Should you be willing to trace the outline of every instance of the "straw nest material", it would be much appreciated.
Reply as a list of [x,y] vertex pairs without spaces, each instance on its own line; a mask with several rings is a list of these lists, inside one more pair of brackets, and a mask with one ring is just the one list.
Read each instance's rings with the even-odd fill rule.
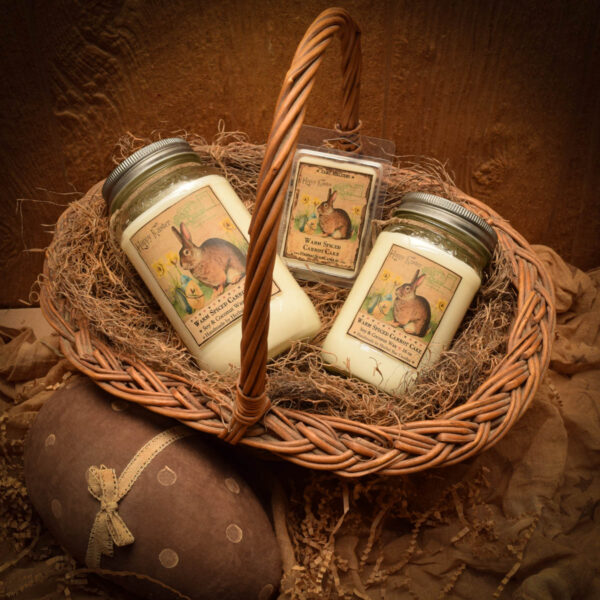
[[[298,343],[268,364],[268,395],[274,404],[322,414],[330,414],[379,426],[438,417],[468,397],[489,375],[505,354],[509,327],[516,313],[517,302],[504,257],[497,251],[481,288],[451,347],[436,366],[421,376],[411,392],[398,397],[389,395],[357,379],[331,374],[324,369],[320,354],[320,346],[348,292],[328,284],[301,282],[321,316],[323,327],[311,343]],[[137,358],[155,370],[168,371],[205,384],[225,394],[235,385],[236,372],[226,376],[200,370],[126,257],[109,235],[107,207],[98,189],[71,204],[59,221],[48,256],[54,297],[63,299],[71,310],[88,321],[92,333],[108,340],[113,348]],[[185,135],[204,163],[220,168],[251,212],[256,191],[258,174],[264,153],[264,145],[250,144],[244,134],[220,132],[210,144],[195,135]],[[460,201],[464,200],[441,164],[430,160],[414,161],[398,158],[388,170],[382,220],[376,222],[374,236],[389,222],[403,195],[411,191],[425,191]],[[118,162],[151,140],[128,136],[121,140],[114,162]]]

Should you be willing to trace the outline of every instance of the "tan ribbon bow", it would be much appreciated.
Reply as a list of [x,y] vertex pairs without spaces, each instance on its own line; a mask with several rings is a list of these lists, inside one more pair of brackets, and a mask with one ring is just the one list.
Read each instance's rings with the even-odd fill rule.
[[92,568],[99,567],[102,555],[113,556],[113,543],[120,547],[133,543],[135,539],[133,535],[118,512],[118,503],[124,494],[120,493],[118,480],[114,470],[101,465],[99,468],[92,465],[88,471],[88,489],[91,495],[100,501],[100,509],[95,518],[90,537],[86,557],[86,563]]
[[177,440],[195,433],[191,428],[176,426],[161,433],[154,437],[140,449],[123,470],[122,475],[118,479],[114,469],[102,465],[100,467],[92,466],[87,471],[88,490],[93,497],[100,502],[100,509],[96,515],[89,538],[85,562],[89,568],[99,568],[103,554],[112,557],[114,552],[114,545],[125,546],[133,543],[135,538],[118,512],[118,503],[126,495],[142,472],[155,456],[172,443]]

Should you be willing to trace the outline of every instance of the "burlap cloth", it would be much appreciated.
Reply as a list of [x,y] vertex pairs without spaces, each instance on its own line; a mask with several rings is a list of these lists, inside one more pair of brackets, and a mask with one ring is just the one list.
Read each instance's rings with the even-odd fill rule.
[[[554,251],[539,245],[535,249],[549,267],[557,293],[558,328],[550,370],[528,412],[494,448],[457,466],[396,479],[371,478],[352,483],[285,465],[266,465],[280,477],[273,485],[273,518],[284,556],[283,598],[312,598],[413,599],[449,598],[588,599],[600,597],[600,269],[586,274],[569,266]],[[0,437],[0,533],[0,598],[127,598],[131,597],[79,567],[48,535],[29,503],[23,481],[22,454],[25,433],[42,404],[71,372],[60,356],[54,337],[37,341],[30,330],[3,330],[0,348],[0,406],[2,411]]]

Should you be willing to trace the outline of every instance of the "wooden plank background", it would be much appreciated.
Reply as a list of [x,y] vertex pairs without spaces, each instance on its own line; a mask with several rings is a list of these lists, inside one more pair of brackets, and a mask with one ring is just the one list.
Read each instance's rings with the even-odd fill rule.
[[[41,267],[43,254],[36,251],[49,243],[48,229],[67,204],[109,173],[118,138],[126,132],[149,138],[184,130],[212,138],[222,118],[228,130],[244,130],[254,142],[265,142],[279,88],[296,46],[310,22],[330,4],[316,0],[290,1],[109,0],[92,3],[82,0],[3,2],[0,42],[3,77],[0,95],[1,157],[4,175],[0,212],[0,307],[20,305]],[[427,0],[397,1],[348,0],[344,5],[363,29],[362,118],[366,134],[394,139],[398,154],[431,156],[447,164],[460,188],[492,205],[533,243],[550,244],[577,267],[588,268],[600,265],[599,215],[600,95],[600,1]],[[339,104],[339,53],[337,42],[327,53],[310,100],[306,123],[328,127],[335,121]]]

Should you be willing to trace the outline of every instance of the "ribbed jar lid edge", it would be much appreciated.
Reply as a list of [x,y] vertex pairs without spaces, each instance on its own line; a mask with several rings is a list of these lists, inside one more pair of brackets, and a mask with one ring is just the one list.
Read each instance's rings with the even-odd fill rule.
[[126,158],[110,172],[103,185],[101,194],[110,206],[114,195],[113,192],[117,184],[130,169],[149,157],[158,152],[167,148],[178,148],[181,150],[192,152],[193,150],[186,140],[182,138],[165,138],[144,146]]
[[492,253],[497,243],[498,239],[497,235],[492,226],[488,223],[480,216],[463,206],[446,198],[425,192],[411,192],[406,194],[402,197],[401,202],[395,213],[407,212],[428,215],[428,207],[445,212],[460,218],[464,221],[465,225],[464,230],[484,244]]

